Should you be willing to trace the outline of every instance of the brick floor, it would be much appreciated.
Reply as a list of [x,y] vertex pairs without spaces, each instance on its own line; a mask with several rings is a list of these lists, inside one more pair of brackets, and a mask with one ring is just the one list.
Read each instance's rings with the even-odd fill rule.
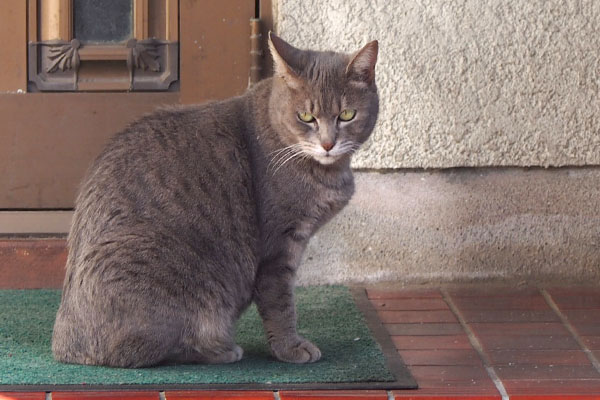
[[274,400],[274,392],[270,391],[193,391],[189,391],[166,391],[164,394],[165,399],[174,400],[196,400],[203,399],[226,400]]
[[110,400],[114,399],[133,400],[159,400],[160,394],[154,391],[111,391],[103,392],[81,391],[65,392],[57,391],[52,393],[52,400]]
[[485,398],[532,399],[600,399],[600,363],[594,361],[593,356],[600,356],[600,288],[567,287],[544,289],[529,287],[516,289],[511,287],[478,288],[470,286],[457,286],[446,289],[397,290],[368,290],[368,295],[398,350],[419,384],[417,391],[393,391],[394,398],[435,399],[481,399]]
[[[367,288],[367,294],[399,353],[420,386],[418,390],[324,391],[229,391],[147,391],[123,393],[113,392],[52,392],[52,400],[86,399],[100,400],[109,398],[178,400],[211,399],[291,400],[298,399],[408,399],[453,400],[464,399],[573,400],[600,399],[600,288],[588,287],[517,288],[511,287],[484,288],[465,285],[448,288],[389,289]],[[46,393],[0,393],[0,400],[17,399],[46,399]]]

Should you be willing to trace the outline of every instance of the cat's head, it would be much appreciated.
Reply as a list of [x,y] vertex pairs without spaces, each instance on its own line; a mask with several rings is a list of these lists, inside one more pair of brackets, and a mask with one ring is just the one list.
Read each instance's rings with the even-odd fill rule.
[[273,87],[269,107],[271,121],[286,146],[290,146],[293,151],[315,160],[324,165],[332,164],[343,159],[347,160],[370,135],[376,122],[379,107],[377,91],[375,83],[375,68],[378,51],[378,41],[370,42],[354,54],[310,51],[297,49],[271,33],[268,41],[274,61],[274,74]]

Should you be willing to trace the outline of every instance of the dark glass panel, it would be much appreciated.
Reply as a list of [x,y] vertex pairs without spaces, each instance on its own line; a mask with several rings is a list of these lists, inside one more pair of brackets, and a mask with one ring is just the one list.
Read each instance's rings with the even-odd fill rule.
[[78,39],[83,43],[114,43],[123,42],[132,37],[133,25],[133,0],[73,0],[74,12],[74,37]]

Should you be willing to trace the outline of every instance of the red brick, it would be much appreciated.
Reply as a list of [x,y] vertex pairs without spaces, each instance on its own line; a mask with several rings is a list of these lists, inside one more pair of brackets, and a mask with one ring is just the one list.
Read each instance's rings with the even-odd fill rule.
[[600,323],[593,324],[579,323],[573,323],[572,325],[576,331],[580,336],[596,336],[600,335]]
[[563,395],[545,394],[541,395],[537,394],[522,394],[518,395],[509,396],[511,400],[569,400],[600,400],[600,395],[571,394],[569,395],[561,394]]
[[547,322],[558,322],[560,321],[557,315],[552,310],[461,310],[463,316],[466,322]]
[[584,343],[589,349],[594,350],[600,350],[600,336],[582,336],[582,339]]
[[378,315],[382,323],[433,323],[458,322],[456,318],[452,312],[440,310],[441,311],[378,311]]
[[432,298],[414,299],[380,299],[372,300],[373,306],[378,310],[446,310],[450,310],[444,299]]
[[412,335],[410,336],[423,335],[434,336],[462,334],[464,331],[461,325],[457,323],[416,323],[412,324],[384,324],[390,335],[396,335],[400,336],[405,335]]
[[65,270],[64,268],[67,256],[66,243],[65,239],[50,239],[16,240],[0,240],[0,284],[0,289],[23,289],[46,288],[62,288]]
[[44,400],[46,396],[46,392],[0,392],[0,400]]
[[[419,380],[419,385],[418,390],[412,392],[413,394],[446,395],[471,394],[481,393],[490,394],[497,394],[498,392],[496,387],[489,377],[485,377],[483,378],[471,379],[467,381],[442,381],[438,379],[428,380],[423,379]],[[408,393],[408,391],[403,391],[404,393]]]
[[496,286],[490,287],[484,286],[472,287],[467,287],[449,288],[447,291],[453,299],[461,297],[507,297],[530,296],[539,295],[540,293],[537,288],[527,287],[517,289],[512,286],[498,287]]
[[596,286],[564,286],[566,287],[547,288],[546,291],[550,294],[552,298],[562,296],[566,297],[571,296],[575,297],[588,296],[593,296],[600,295],[600,287]]
[[52,392],[52,400],[112,400],[116,399],[133,400],[159,400],[159,391],[131,391],[92,391]]
[[442,298],[441,292],[437,289],[376,289],[367,289],[367,294],[369,299],[394,299],[417,298]]
[[508,365],[495,366],[494,369],[501,380],[508,379],[523,379],[552,380],[561,379],[565,380],[572,379],[600,379],[600,374],[590,365],[559,365],[523,364],[517,365],[506,366]]
[[433,382],[464,382],[467,387],[470,382],[491,381],[485,369],[478,366],[411,366],[410,371],[421,387],[422,381]]
[[575,339],[569,336],[535,336],[531,337],[525,336],[486,335],[477,335],[483,347],[487,350],[519,350],[523,349],[528,350],[579,350],[580,348]]
[[533,364],[556,365],[587,365],[591,364],[584,352],[579,350],[501,350],[499,351],[489,351],[487,353],[493,365],[510,364]]
[[487,400],[501,400],[502,398],[500,394],[498,394],[494,387],[486,388],[481,388],[477,387],[472,389],[455,388],[450,386],[445,388],[421,389],[417,391],[393,391],[394,396],[396,399],[409,400]]
[[[417,366],[410,366],[409,368],[413,374],[419,385],[418,391],[393,391],[394,397],[404,399],[411,396],[423,399],[444,399],[446,395],[451,399],[459,399],[463,396],[470,396],[465,398],[473,399],[486,398],[481,396],[499,396],[497,389],[483,368],[479,366],[453,366],[441,367],[425,366],[421,367]],[[499,399],[499,397],[491,397],[494,399]],[[470,397],[476,395],[478,397]]]
[[459,309],[464,310],[550,310],[550,309],[545,299],[540,295],[535,296],[513,297],[459,297],[452,299]]
[[470,323],[469,326],[473,331],[475,333],[479,335],[495,335],[518,336],[546,336],[551,335],[555,336],[560,335],[565,336],[569,336],[570,334],[563,324],[558,322],[519,322],[517,323]]
[[423,349],[472,349],[471,345],[466,335],[457,335],[455,336],[392,336],[392,339],[397,348],[401,350],[406,349],[412,350]]
[[560,309],[564,310],[571,309],[600,309],[600,293],[596,295],[568,296],[552,296],[553,301],[558,305]]
[[574,324],[600,324],[600,309],[575,309],[573,310],[562,310],[567,317],[569,321]]
[[399,352],[403,360],[407,365],[436,366],[469,365],[478,365],[483,366],[482,361],[478,353],[472,349],[457,349],[453,350],[403,350]]
[[252,400],[271,400],[275,399],[273,391],[215,391],[193,390],[189,390],[185,391],[169,391],[165,392],[165,400],[206,400],[210,399],[227,400],[243,399]]
[[503,384],[508,393],[511,400],[518,398],[517,396],[531,395],[542,396],[548,395],[557,396],[561,399],[566,395],[585,394],[592,394],[596,395],[595,400],[599,400],[600,386],[600,379],[562,380],[539,380],[507,379],[502,381]]
[[342,400],[346,399],[350,400],[361,399],[384,400],[388,400],[387,392],[383,390],[327,390],[323,391],[283,391],[279,392],[281,400],[312,399],[310,400],[325,399],[335,399]]

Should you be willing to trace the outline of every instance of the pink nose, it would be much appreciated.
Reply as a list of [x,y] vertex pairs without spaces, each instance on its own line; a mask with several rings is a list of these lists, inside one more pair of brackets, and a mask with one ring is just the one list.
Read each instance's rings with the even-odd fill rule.
[[321,145],[324,150],[329,151],[335,146],[335,142],[331,142],[327,141],[328,142],[322,142]]

